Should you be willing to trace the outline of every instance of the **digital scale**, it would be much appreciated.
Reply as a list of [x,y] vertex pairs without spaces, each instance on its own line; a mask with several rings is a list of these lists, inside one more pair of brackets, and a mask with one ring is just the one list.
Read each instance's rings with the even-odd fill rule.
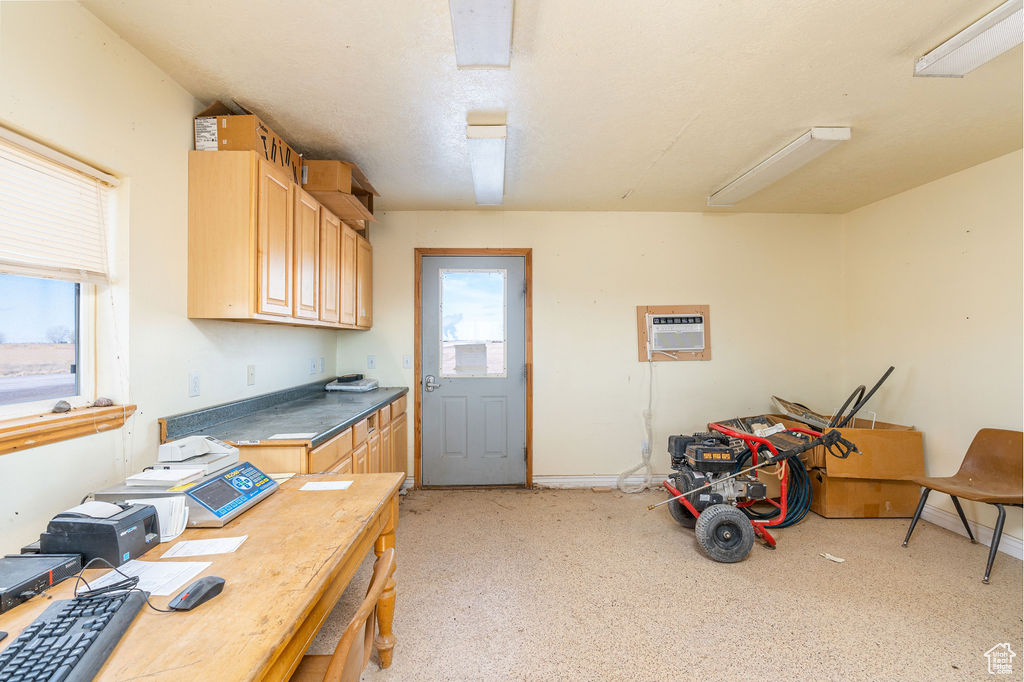
[[195,482],[174,488],[129,486],[123,483],[94,493],[93,497],[97,500],[117,503],[130,499],[137,500],[184,495],[188,511],[187,527],[221,527],[273,493],[279,488],[279,484],[247,461],[207,475]]

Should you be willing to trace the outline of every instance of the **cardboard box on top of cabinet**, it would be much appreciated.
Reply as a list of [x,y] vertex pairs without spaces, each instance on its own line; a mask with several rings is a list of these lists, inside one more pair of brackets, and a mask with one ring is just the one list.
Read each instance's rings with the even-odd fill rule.
[[268,161],[288,170],[294,182],[299,183],[302,164],[301,156],[257,116],[236,103],[244,113],[239,114],[220,101],[215,101],[198,114],[194,120],[195,145],[196,151],[254,151],[263,155]]

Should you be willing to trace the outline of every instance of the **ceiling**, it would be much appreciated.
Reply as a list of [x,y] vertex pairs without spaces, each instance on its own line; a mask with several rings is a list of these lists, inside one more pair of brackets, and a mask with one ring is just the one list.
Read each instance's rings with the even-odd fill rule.
[[851,126],[853,139],[726,211],[844,212],[1022,147],[1022,50],[1019,46],[961,79],[912,78],[914,60],[997,5],[999,0],[930,0],[923,2],[880,0],[648,0],[638,3],[579,0],[519,0],[515,6],[512,65],[507,71],[457,70],[446,0],[355,1],[351,0],[83,0],[87,8],[205,104],[214,98],[235,99],[263,116],[277,132],[307,157],[356,160],[382,195],[381,209],[475,209],[465,134],[467,114],[508,113],[505,210],[704,211],[706,196],[813,126]]

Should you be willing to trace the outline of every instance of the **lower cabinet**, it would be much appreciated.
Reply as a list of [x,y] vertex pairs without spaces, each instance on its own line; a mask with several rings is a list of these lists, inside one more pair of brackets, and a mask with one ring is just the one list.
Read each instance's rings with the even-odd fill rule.
[[267,473],[350,473],[355,474],[406,471],[408,454],[406,400],[402,396],[319,446],[310,448],[302,444],[284,442],[277,444],[239,445],[240,458],[251,463]]

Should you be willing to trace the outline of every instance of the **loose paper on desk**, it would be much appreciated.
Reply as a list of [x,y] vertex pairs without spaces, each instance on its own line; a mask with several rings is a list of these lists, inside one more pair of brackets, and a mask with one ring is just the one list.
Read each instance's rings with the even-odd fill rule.
[[162,558],[175,558],[230,553],[235,552],[247,538],[247,534],[242,536],[183,541],[177,543],[162,555]]
[[300,489],[300,491],[318,491],[341,490],[345,490],[351,486],[352,481],[332,481],[312,482],[312,481],[304,484]]
[[282,433],[274,434],[268,437],[268,440],[307,440],[312,438],[317,435],[316,432],[303,432],[301,433]]
[[179,495],[175,496],[126,500],[130,504],[148,504],[154,506],[157,512],[160,530],[160,542],[168,542],[179,536],[186,528],[188,516],[188,507],[185,500],[185,496]]
[[116,583],[127,577],[137,576],[140,578],[137,588],[158,596],[170,596],[187,584],[197,575],[210,566],[212,562],[145,562],[137,560],[132,560],[115,569],[110,571],[98,579],[90,581],[89,588],[94,589]]

